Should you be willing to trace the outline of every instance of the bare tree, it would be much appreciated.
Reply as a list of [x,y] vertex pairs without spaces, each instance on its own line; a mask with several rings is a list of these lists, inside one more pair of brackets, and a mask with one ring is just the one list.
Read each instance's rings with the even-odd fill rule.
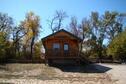
[[79,37],[80,29],[79,31],[79,26],[77,20],[77,18],[75,16],[71,18],[71,21],[69,25],[70,25],[70,31],[75,35]]
[[0,32],[3,32],[7,34],[7,36],[9,36],[11,32],[12,26],[13,28],[13,19],[6,14],[2,13],[0,13]]
[[24,29],[20,24],[18,27],[14,27],[12,30],[12,32],[13,38],[12,36],[13,42],[14,52],[15,56],[18,50],[18,55],[19,53],[20,48],[21,44],[20,46],[21,40],[28,32],[28,30],[24,30]]
[[60,30],[62,26],[62,22],[67,16],[66,12],[65,12],[61,10],[60,11],[56,11],[54,17],[50,20],[48,20],[49,27],[52,31],[53,34],[54,32]]

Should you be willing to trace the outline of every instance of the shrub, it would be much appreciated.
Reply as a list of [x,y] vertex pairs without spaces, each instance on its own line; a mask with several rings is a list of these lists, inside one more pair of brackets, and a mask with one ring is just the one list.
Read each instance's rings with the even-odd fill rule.
[[108,55],[112,55],[114,59],[119,60],[125,60],[126,58],[126,31],[125,31],[121,33],[114,38],[109,45],[107,49],[107,53]]

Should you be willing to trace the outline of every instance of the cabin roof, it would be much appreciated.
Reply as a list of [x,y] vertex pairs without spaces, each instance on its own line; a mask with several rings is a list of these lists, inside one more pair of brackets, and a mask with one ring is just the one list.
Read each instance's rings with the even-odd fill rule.
[[44,41],[48,38],[58,33],[63,32],[67,33],[67,34],[76,39],[80,41],[81,43],[82,39],[69,32],[63,29],[62,29],[58,31],[45,37],[40,40]]

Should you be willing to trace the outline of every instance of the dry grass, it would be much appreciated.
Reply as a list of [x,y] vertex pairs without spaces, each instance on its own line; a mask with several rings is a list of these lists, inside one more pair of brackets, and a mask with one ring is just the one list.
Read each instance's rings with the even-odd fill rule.
[[54,67],[45,66],[44,64],[20,64],[14,63],[16,64],[12,64],[0,65],[0,84],[3,83],[9,83],[24,84],[28,84],[26,83],[33,84],[38,84],[40,83],[45,84],[49,83],[50,84],[72,84],[70,83],[75,84],[114,84],[115,81],[111,80],[110,76],[108,74],[104,73],[86,73],[82,72],[84,73],[78,71],[76,72],[65,72],[58,68]]

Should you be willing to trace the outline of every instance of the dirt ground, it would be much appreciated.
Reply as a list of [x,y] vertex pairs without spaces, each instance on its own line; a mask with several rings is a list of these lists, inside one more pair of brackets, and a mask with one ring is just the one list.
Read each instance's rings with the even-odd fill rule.
[[113,80],[117,80],[117,82],[115,83],[120,84],[126,84],[126,64],[99,64],[103,66],[111,67],[112,69],[106,72],[107,74],[111,75],[111,79]]
[[126,65],[122,65],[108,64],[101,64],[83,65],[79,66],[67,65],[47,66],[43,64],[21,64],[16,63],[12,64],[8,64],[0,65],[0,84],[125,84],[126,74],[125,74],[126,69]]

